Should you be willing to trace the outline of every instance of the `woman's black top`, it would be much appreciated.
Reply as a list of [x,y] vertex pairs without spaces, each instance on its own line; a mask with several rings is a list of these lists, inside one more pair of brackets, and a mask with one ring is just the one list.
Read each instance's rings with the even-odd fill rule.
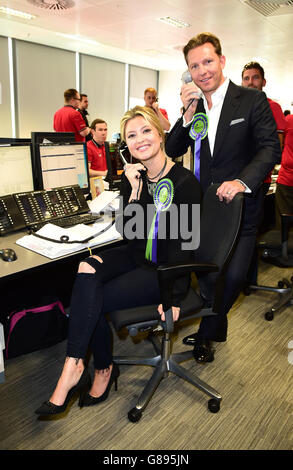
[[[201,190],[199,182],[191,172],[183,167],[175,163],[170,170],[160,181],[167,178],[172,181],[174,188],[174,193],[172,205],[167,211],[160,213],[159,222],[159,237],[157,243],[157,265],[192,261],[194,250],[187,249],[182,250],[182,243],[188,243],[192,238],[186,239],[186,232],[190,233],[193,229],[193,237],[197,237],[194,232],[199,230],[199,206],[201,199]],[[134,260],[137,265],[151,265],[145,258],[146,245],[152,220],[156,210],[153,199],[153,196],[149,194],[148,187],[145,174],[142,178],[142,188],[140,199],[134,204],[128,204],[131,192],[131,185],[123,172],[121,179],[120,194],[123,199],[123,211],[122,224],[120,219],[116,227],[128,244],[129,250],[129,255]],[[184,296],[189,286],[189,276],[179,279],[174,286],[174,299],[179,306],[180,301]],[[129,230],[132,226],[136,232],[140,234],[141,239],[136,238],[129,240]],[[144,226],[137,227],[134,221],[142,222]],[[195,206],[197,206],[197,212],[198,216],[194,219],[196,212]],[[135,220],[135,214],[140,214]],[[125,216],[125,210],[129,215]],[[164,226],[165,230],[161,231]],[[139,209],[136,204],[140,206]]]

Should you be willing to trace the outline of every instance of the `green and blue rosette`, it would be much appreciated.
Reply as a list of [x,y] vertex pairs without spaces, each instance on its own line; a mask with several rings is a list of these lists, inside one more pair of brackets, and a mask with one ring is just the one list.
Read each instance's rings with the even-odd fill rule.
[[208,130],[208,116],[204,113],[197,113],[194,117],[190,128],[189,135],[195,141],[194,150],[194,173],[199,182],[200,179],[200,157],[201,141],[207,136]]
[[165,178],[158,182],[155,188],[153,196],[154,203],[156,210],[151,226],[148,237],[145,254],[145,258],[151,262],[157,263],[157,244],[159,224],[160,212],[168,210],[172,203],[174,195],[174,186],[172,180]]

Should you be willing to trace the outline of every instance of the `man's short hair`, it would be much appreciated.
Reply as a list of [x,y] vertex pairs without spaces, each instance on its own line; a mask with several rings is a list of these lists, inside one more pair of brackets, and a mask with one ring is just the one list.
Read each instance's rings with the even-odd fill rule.
[[214,34],[207,32],[203,32],[194,37],[190,39],[186,46],[184,47],[183,51],[186,62],[187,64],[187,58],[189,51],[200,46],[205,45],[203,44],[209,43],[213,45],[215,49],[215,52],[220,56],[222,56],[222,50],[220,40]]
[[106,121],[102,119],[96,118],[98,119],[96,119],[91,123],[90,128],[94,130],[96,130],[96,125],[99,124],[105,123],[107,125]]
[[76,97],[79,93],[76,89],[69,89],[64,92],[64,98],[66,103],[67,101],[67,103],[72,99]]
[[81,102],[82,100],[83,97],[88,97],[87,94],[80,94]]
[[248,63],[243,67],[242,74],[242,78],[245,71],[251,69],[255,69],[259,71],[263,81],[264,79],[264,70],[262,66],[257,62],[252,61]]
[[144,97],[148,92],[150,93],[154,93],[156,97],[157,95],[157,91],[156,89],[152,87],[147,87],[149,88],[146,88],[144,92]]

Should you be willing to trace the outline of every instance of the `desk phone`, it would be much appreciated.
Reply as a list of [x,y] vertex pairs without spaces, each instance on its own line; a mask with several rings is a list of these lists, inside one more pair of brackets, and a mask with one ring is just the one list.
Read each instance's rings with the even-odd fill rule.
[[19,193],[0,197],[0,235],[1,235],[28,227],[32,227],[41,223],[53,222],[55,220],[74,215],[88,213],[89,208],[83,193],[79,185],[75,185],[44,191],[46,190]]

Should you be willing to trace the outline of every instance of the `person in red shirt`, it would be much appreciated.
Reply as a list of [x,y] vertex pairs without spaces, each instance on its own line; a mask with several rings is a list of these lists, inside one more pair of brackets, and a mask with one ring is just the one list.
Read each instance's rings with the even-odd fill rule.
[[89,169],[89,177],[102,176],[106,176],[108,170],[107,165],[106,152],[108,152],[106,138],[107,140],[107,124],[104,120],[100,119],[96,119],[91,123],[90,130],[91,128],[92,139],[87,144],[88,161]]
[[150,87],[144,91],[144,94],[145,106],[153,109],[157,115],[159,119],[160,123],[164,130],[164,131],[168,131],[171,127],[168,116],[166,109],[160,108],[157,100],[157,92],[154,88]]
[[69,89],[64,92],[64,97],[65,103],[63,107],[57,111],[54,115],[53,127],[56,132],[73,132],[75,135],[75,140],[78,142],[84,142],[86,137],[90,132],[90,128],[86,126],[85,122],[78,110],[78,108],[80,101],[80,95],[77,90],[73,89]]
[[282,155],[281,166],[279,171],[277,180],[276,199],[276,215],[279,220],[281,214],[293,214],[293,115],[287,115],[285,120],[286,122],[284,134],[284,146]]
[[[266,84],[266,80],[264,76],[264,70],[262,66],[257,62],[250,62],[244,66],[242,73],[242,86],[247,87],[253,88],[257,89],[261,91]],[[267,97],[274,118],[276,122],[278,136],[279,138],[281,149],[283,148],[283,144],[285,124],[285,118],[281,106],[276,102],[268,98]],[[271,174],[270,172],[264,181],[264,189],[265,195],[268,190],[271,183]]]

